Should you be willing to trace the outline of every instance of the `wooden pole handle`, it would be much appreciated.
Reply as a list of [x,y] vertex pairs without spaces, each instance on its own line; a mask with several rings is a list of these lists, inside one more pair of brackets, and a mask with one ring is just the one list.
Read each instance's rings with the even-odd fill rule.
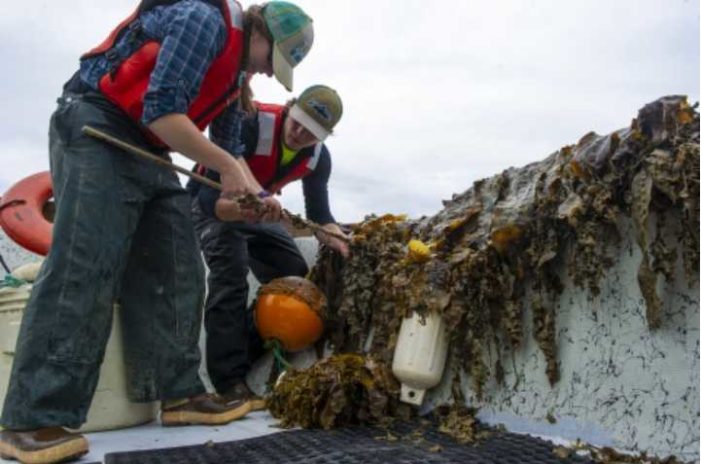
[[[121,140],[107,133],[86,125],[82,127],[82,132],[89,136],[99,139],[123,150],[153,162],[165,168],[176,171],[216,190],[223,191],[223,185],[206,177],[181,167],[167,160],[139,147]],[[346,243],[350,243],[351,239],[347,236],[328,231],[318,224],[312,221],[307,220],[298,215],[292,213],[285,209],[281,211],[288,219],[292,226],[299,229],[308,228],[315,232],[323,233],[340,240]],[[258,198],[251,194],[247,201],[255,201],[262,204]]]

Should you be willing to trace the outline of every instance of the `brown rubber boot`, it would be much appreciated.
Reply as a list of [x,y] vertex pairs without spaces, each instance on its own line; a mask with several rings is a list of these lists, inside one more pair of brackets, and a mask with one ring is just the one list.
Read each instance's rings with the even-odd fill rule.
[[228,400],[217,395],[203,394],[195,397],[164,402],[161,411],[161,423],[165,426],[192,425],[222,425],[243,417],[251,411],[251,404],[245,400]]
[[221,396],[229,401],[245,400],[249,402],[251,406],[251,411],[263,410],[267,409],[266,403],[265,399],[255,394],[244,381],[239,381],[232,387],[223,394]]
[[62,462],[76,459],[88,452],[89,448],[88,443],[83,435],[69,432],[60,427],[51,427],[27,431],[4,430],[0,432],[0,457],[19,461],[26,464],[46,464]]

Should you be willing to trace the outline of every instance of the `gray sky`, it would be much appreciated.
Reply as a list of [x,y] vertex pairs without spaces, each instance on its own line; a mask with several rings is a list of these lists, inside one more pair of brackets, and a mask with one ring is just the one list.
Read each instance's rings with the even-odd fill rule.
[[[441,207],[440,200],[469,188],[475,180],[541,159],[592,130],[604,134],[629,124],[639,108],[658,97],[671,94],[688,94],[692,103],[699,100],[699,0],[439,0],[431,1],[405,0],[297,0],[314,19],[316,38],[311,52],[295,71],[295,94],[312,84],[325,84],[337,89],[344,101],[345,115],[328,144],[334,164],[330,186],[332,210],[340,222],[356,221],[371,213],[435,214]],[[40,0],[24,3],[3,0],[0,8],[0,58],[5,72],[0,73],[0,148],[5,165],[0,172],[0,193],[20,178],[48,168],[47,139],[48,121],[63,82],[77,69],[78,56],[102,40],[113,26],[135,8],[136,0]],[[290,97],[276,81],[261,76],[253,80],[254,91],[260,101],[282,103]],[[286,209],[303,212],[300,183],[288,185],[281,200]],[[191,161],[177,156],[177,163],[190,168]]]

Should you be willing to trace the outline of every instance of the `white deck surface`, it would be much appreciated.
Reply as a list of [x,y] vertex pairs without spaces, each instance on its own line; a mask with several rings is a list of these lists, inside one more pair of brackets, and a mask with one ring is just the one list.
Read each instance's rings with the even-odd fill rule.
[[[85,434],[90,444],[90,452],[75,463],[104,462],[104,456],[109,453],[118,452],[164,448],[204,444],[210,441],[215,442],[224,442],[257,437],[285,431],[274,426],[277,422],[267,411],[256,411],[249,414],[245,417],[224,426],[210,426],[162,427],[158,421],[143,425],[114,431],[97,432]],[[17,462],[0,459],[1,463],[15,463]]]

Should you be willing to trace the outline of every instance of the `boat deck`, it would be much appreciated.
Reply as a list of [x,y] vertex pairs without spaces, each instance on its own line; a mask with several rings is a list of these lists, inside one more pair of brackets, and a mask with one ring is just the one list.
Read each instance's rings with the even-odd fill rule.
[[[208,426],[162,427],[158,421],[134,427],[119,430],[96,432],[85,434],[90,444],[90,452],[75,463],[88,463],[103,462],[106,454],[118,452],[164,448],[193,445],[201,445],[210,441],[215,442],[226,442],[262,436],[283,431],[275,426],[277,421],[266,411],[256,411],[239,420],[223,426]],[[0,459],[1,463],[15,463],[17,462]]]
[[596,464],[585,456],[556,453],[552,442],[525,435],[512,433],[492,428],[481,429],[474,443],[461,444],[452,437],[440,432],[436,422],[423,419],[395,422],[391,427],[350,426],[328,430],[310,429],[299,429],[254,438],[223,442],[211,442],[193,446],[110,454],[105,456],[105,464],[231,464],[235,463],[258,464],[376,464],[398,463],[409,464],[450,464],[461,463],[484,464]]

